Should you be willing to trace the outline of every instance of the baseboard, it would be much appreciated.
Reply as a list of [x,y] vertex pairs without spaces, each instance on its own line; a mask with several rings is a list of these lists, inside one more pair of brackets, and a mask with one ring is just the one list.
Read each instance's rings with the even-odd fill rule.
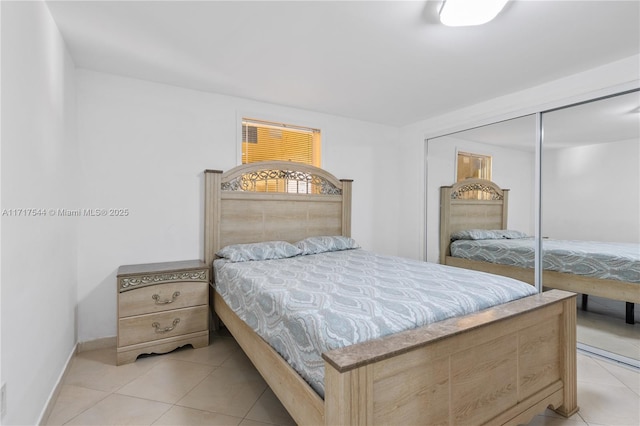
[[84,342],[78,342],[78,348],[77,353],[100,349],[104,349],[113,347],[115,349],[117,341],[117,336],[110,336],[112,337],[107,337],[93,340]]
[[54,406],[60,392],[66,376],[70,368],[73,359],[76,354],[79,353],[92,350],[103,349],[116,346],[116,336],[113,336],[85,342],[77,342],[74,346],[66,361],[65,366],[56,383],[39,418],[38,425],[44,425],[48,419]]
[[44,425],[48,419],[54,406],[60,392],[66,376],[69,370],[73,359],[78,350],[78,342],[73,347],[68,357],[63,370],[62,371],[59,376],[55,386],[50,394],[46,404],[39,418],[38,425]]

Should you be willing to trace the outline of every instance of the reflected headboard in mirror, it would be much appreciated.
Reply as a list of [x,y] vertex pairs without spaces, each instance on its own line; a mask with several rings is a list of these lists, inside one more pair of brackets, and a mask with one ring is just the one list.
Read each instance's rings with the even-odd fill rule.
[[440,187],[440,244],[439,263],[446,264],[446,257],[450,255],[451,234],[457,231],[471,229],[507,229],[509,189],[502,189],[492,181],[483,179],[467,179],[450,186]]

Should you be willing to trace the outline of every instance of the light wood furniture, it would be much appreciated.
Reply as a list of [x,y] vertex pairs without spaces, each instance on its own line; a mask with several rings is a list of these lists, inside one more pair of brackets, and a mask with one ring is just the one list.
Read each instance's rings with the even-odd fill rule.
[[[550,405],[567,417],[578,411],[576,391],[576,327],[575,294],[555,290],[528,297],[471,315],[455,318],[390,336],[324,353],[325,367],[325,396],[324,400],[261,338],[229,308],[221,297],[214,292],[215,311],[294,419],[299,425],[394,424],[516,424],[527,422]],[[278,239],[293,242],[306,236],[340,234],[350,237],[351,181],[341,181],[321,170],[296,163],[252,163],[226,172],[205,171],[205,260],[210,265],[218,249],[227,244]],[[251,181],[256,176],[268,175],[265,170],[303,170],[304,174],[320,175],[335,191],[331,194],[303,194],[257,193],[248,190],[251,184],[243,185],[239,191],[238,179]]]
[[[508,200],[509,190],[501,188],[493,182],[480,179],[470,179],[445,187],[441,187],[440,203],[440,263],[463,268],[487,272],[510,277],[534,284],[534,269],[452,257],[450,249],[451,235],[457,231],[471,229],[507,229]],[[633,303],[640,303],[640,284],[613,280],[595,278],[545,270],[542,276],[543,287],[558,289],[627,302],[626,315],[626,322],[633,325]],[[484,193],[483,199],[466,198],[465,193]]]
[[120,266],[117,277],[118,305],[117,365],[133,362],[140,354],[151,353],[165,353],[190,343],[195,348],[207,346],[209,342],[209,292],[210,270],[206,263],[199,260]]

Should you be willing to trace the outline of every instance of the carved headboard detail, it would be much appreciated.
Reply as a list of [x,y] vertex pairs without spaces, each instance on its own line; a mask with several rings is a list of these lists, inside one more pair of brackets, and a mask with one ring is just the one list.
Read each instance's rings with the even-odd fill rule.
[[457,199],[486,200],[503,200],[504,196],[504,191],[501,189],[494,183],[490,181],[481,179],[470,179],[455,184],[451,187],[450,197],[452,200]]
[[343,191],[325,178],[321,176],[307,172],[291,170],[275,169],[267,169],[245,173],[221,184],[222,191],[242,191],[296,193],[341,195]]

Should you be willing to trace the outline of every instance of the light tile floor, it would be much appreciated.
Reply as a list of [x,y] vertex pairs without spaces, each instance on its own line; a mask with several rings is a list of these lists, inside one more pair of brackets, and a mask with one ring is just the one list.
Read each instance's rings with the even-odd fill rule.
[[[640,306],[636,306],[635,318],[636,324],[626,324],[625,319],[625,302],[616,301],[593,296],[589,296],[588,311],[577,310],[577,336],[578,342],[635,360],[640,361]],[[578,297],[578,305],[581,306],[581,297]]]
[[[52,412],[45,424],[52,425],[238,425],[246,426],[275,425],[294,425],[293,421],[241,350],[233,338],[226,336],[213,336],[210,346],[200,349],[182,348],[168,354],[140,357],[135,363],[115,366],[115,348],[96,350],[79,353],[73,359]],[[640,424],[640,373],[636,370],[578,353],[578,399],[581,411],[567,420],[549,410],[533,419],[530,425],[569,426],[587,425],[636,426]]]

